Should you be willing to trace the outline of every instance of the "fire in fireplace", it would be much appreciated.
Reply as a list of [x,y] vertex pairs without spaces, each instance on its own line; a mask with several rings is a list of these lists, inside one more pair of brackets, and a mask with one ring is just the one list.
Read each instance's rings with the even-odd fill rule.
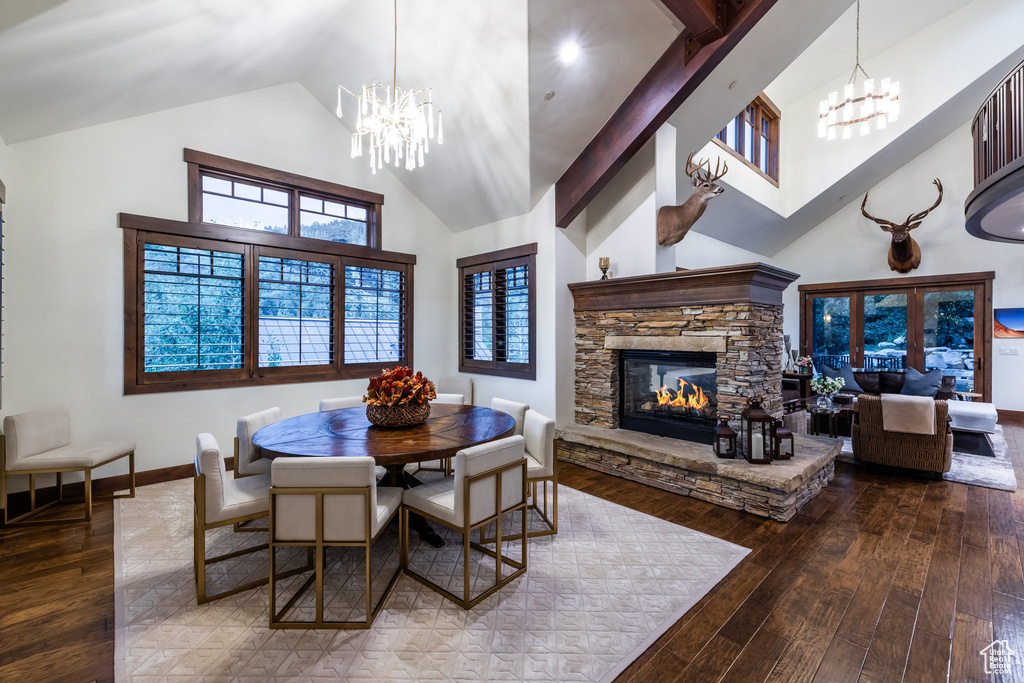
[[622,350],[620,354],[620,380],[619,423],[622,428],[710,444],[713,440],[717,409],[717,394],[716,354],[700,352],[658,352]]

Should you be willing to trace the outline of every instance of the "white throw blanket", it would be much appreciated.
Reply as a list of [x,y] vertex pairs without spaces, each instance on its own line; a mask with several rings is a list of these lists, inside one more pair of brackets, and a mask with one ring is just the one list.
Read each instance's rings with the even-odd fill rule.
[[914,396],[897,394],[882,394],[881,399],[883,423],[883,430],[906,433],[934,435],[935,431],[935,400],[929,397]]

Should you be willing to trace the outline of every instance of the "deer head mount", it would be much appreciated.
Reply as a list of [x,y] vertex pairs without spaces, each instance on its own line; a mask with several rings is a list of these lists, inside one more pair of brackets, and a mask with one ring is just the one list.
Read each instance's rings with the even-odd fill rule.
[[728,170],[727,164],[721,164],[721,158],[716,163],[714,174],[710,169],[710,160],[701,159],[695,167],[692,162],[695,152],[688,156],[685,173],[692,179],[693,191],[691,195],[681,206],[662,206],[657,215],[657,227],[658,241],[661,246],[671,246],[681,241],[693,225],[705,211],[708,200],[721,194],[725,190],[714,182],[726,174]]
[[938,188],[938,197],[932,206],[924,211],[912,214],[901,224],[877,218],[869,214],[865,208],[869,193],[866,193],[861,207],[861,214],[880,225],[881,229],[891,234],[891,243],[888,254],[888,264],[892,270],[901,273],[907,273],[919,267],[921,260],[921,252],[918,243],[910,236],[909,232],[920,226],[924,218],[941,203],[943,195],[942,185],[940,179],[934,179],[933,184]]

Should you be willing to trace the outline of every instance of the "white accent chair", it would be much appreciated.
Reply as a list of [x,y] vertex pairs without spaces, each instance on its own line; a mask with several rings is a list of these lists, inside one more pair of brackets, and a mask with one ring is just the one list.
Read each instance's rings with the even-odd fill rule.
[[[527,567],[526,502],[526,474],[525,441],[522,436],[513,436],[458,451],[455,457],[454,476],[403,491],[403,532],[402,545],[403,563],[409,576],[466,609],[471,608],[524,573]],[[463,596],[458,596],[411,569],[409,559],[408,515],[412,512],[463,534]],[[495,583],[475,597],[471,597],[470,548],[484,553],[495,559]],[[520,539],[522,548],[521,562],[503,555],[503,521],[518,511],[522,516],[522,531],[513,537]],[[495,524],[495,550],[471,541],[471,531]],[[515,569],[512,573],[503,576],[503,564]]]
[[[64,501],[62,476],[63,472],[82,471],[84,475],[84,487],[85,521],[92,521],[92,470],[120,458],[128,457],[130,493],[113,496],[116,498],[131,498],[135,496],[135,467],[134,454],[136,443],[128,441],[110,441],[72,444],[71,440],[70,417],[67,407],[56,407],[21,414],[6,416],[3,423],[5,433],[0,436],[0,505],[4,524],[14,524]],[[13,475],[29,475],[30,510],[10,519],[7,496],[7,479]],[[55,474],[57,497],[53,502],[36,507],[36,474]]]
[[268,547],[266,543],[241,549],[210,558],[206,558],[206,532],[211,529],[239,524],[266,516],[268,511],[270,478],[268,474],[255,475],[239,479],[228,477],[221,450],[217,441],[211,434],[204,433],[197,436],[196,445],[194,488],[194,564],[198,603],[202,604],[268,583],[266,578],[253,581],[213,594],[208,594],[206,582],[206,565],[262,550]]
[[435,383],[436,392],[448,394],[461,394],[464,398],[464,405],[473,405],[473,380],[469,377],[449,377],[440,377]]
[[324,412],[346,408],[350,408],[364,406],[362,396],[354,396],[352,397],[345,397],[326,399],[322,399],[319,404],[319,412]]
[[[405,466],[405,470],[413,475],[420,471],[440,472],[446,476],[451,475],[451,458],[445,458],[438,460],[427,461],[420,463],[411,463]],[[434,404],[443,404],[466,405],[464,394],[440,393],[436,393],[436,398],[430,402]]]
[[464,395],[460,393],[436,393],[436,398],[431,401],[431,403],[442,404],[447,404],[464,405],[466,404]]
[[270,470],[271,460],[263,458],[252,440],[253,435],[262,428],[281,420],[281,411],[279,407],[273,407],[238,419],[236,425],[236,437],[234,441],[234,467],[235,479],[260,474],[268,474]]
[[[555,435],[555,421],[529,409],[525,415],[524,426],[525,446],[527,462],[527,481],[532,502],[527,508],[538,512],[548,529],[528,533],[529,537],[556,535],[558,528],[558,489],[557,460],[554,443]],[[548,482],[552,483],[552,513],[548,515]],[[543,482],[542,494],[543,509],[537,497]]]
[[[377,603],[372,600],[372,576],[371,552],[374,543],[397,515],[402,501],[402,488],[376,486],[374,458],[366,456],[353,457],[296,457],[275,459],[272,466],[270,496],[270,575],[274,577],[276,549],[288,546],[300,546],[315,550],[315,572],[283,608],[277,609],[276,581],[270,582],[270,628],[313,628],[364,629],[370,627],[401,573],[400,563]],[[329,621],[324,618],[324,572],[327,565],[326,552],[328,547],[357,547],[365,550],[365,619],[361,621]],[[315,581],[316,621],[289,621],[284,618],[291,606]],[[402,537],[402,521],[399,517],[399,537]]]
[[524,424],[526,412],[530,409],[530,405],[496,397],[491,400],[491,409],[509,414],[515,419],[515,430],[514,435],[522,435],[524,430]]

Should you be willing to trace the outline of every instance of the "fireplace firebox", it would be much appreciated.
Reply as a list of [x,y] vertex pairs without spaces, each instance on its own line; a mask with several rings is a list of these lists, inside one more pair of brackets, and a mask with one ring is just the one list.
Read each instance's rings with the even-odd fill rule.
[[709,444],[713,443],[718,403],[717,392],[716,353],[703,352],[681,352],[621,350],[619,360],[620,395],[619,400],[619,424],[621,428]]

